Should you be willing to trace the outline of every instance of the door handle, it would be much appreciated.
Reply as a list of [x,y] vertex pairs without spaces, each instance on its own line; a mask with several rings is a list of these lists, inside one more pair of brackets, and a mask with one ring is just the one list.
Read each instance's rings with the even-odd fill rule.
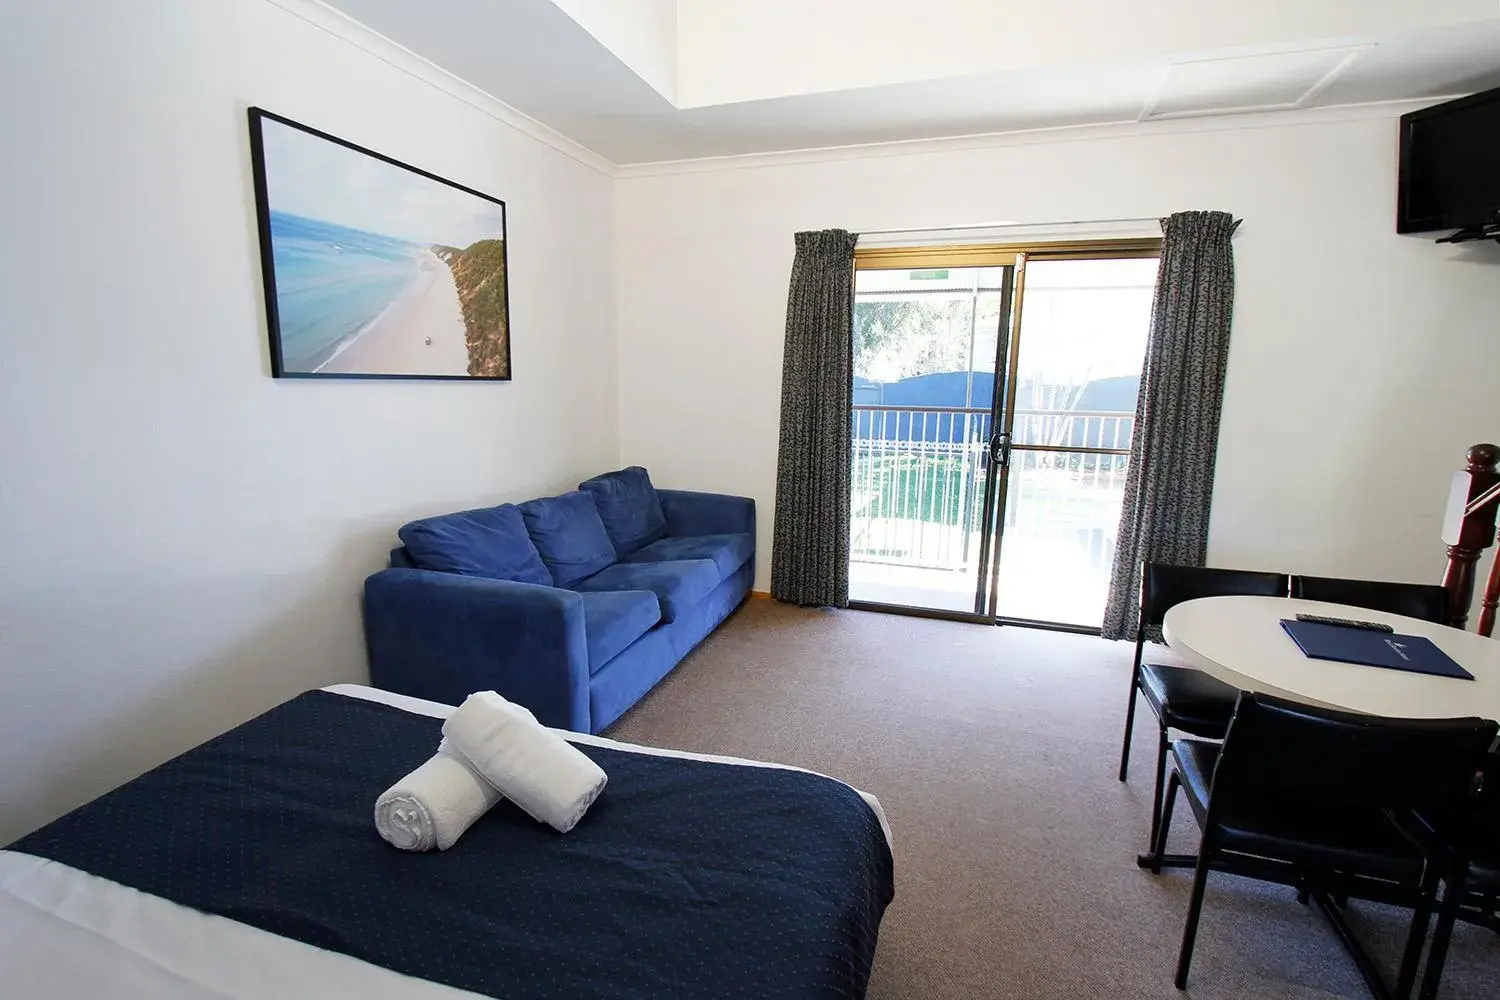
[[992,461],[1002,467],[1008,467],[1011,449],[1009,433],[1000,432],[992,435],[989,444],[990,457]]

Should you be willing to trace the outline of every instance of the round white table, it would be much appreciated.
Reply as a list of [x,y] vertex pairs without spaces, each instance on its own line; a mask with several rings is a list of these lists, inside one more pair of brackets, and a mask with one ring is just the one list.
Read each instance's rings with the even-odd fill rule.
[[[1275,597],[1227,596],[1190,600],[1167,611],[1162,631],[1169,647],[1188,663],[1236,687],[1372,715],[1402,718],[1480,717],[1500,721],[1500,641],[1405,616],[1328,603]],[[1299,612],[1386,623],[1400,633],[1427,637],[1475,677],[1473,681],[1308,658],[1278,624]]]

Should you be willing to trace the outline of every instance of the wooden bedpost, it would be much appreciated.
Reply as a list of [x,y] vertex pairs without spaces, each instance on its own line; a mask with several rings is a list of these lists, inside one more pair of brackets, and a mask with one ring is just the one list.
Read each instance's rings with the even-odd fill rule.
[[1449,591],[1450,623],[1455,628],[1465,628],[1474,590],[1476,565],[1483,551],[1495,542],[1496,504],[1492,502],[1471,513],[1465,513],[1466,506],[1500,483],[1500,474],[1496,468],[1500,461],[1500,447],[1482,442],[1467,451],[1467,469],[1455,475],[1442,537],[1447,546],[1448,561],[1442,584]]

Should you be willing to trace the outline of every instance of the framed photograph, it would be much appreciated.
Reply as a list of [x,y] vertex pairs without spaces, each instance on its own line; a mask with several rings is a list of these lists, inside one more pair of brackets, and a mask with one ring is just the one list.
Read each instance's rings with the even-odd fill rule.
[[258,108],[249,109],[249,122],[272,372],[276,378],[432,378],[507,380],[511,378],[505,202]]

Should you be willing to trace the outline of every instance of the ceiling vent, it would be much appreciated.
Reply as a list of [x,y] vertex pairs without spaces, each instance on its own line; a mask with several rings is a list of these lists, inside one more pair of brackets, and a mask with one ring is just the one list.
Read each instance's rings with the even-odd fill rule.
[[1318,94],[1374,45],[1366,45],[1184,61],[1170,65],[1154,99],[1148,103],[1141,116],[1142,121],[1301,108],[1308,106]]

